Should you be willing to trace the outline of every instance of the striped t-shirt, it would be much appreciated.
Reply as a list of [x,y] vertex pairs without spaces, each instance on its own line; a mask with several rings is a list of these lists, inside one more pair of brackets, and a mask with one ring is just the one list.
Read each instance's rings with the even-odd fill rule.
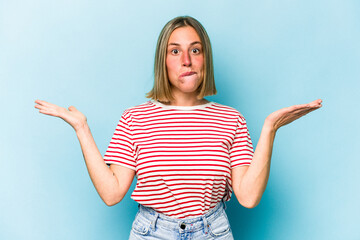
[[189,218],[205,214],[224,198],[225,201],[229,201],[232,193],[231,178],[231,169],[239,166],[250,165],[253,154],[253,147],[244,117],[236,110],[230,107],[213,102],[190,107],[170,106],[152,100],[142,104],[125,110],[118,124],[104,157],[105,163],[122,165],[136,171],[137,181],[136,187],[131,196],[133,200],[145,206],[150,207],[159,212],[175,218]]

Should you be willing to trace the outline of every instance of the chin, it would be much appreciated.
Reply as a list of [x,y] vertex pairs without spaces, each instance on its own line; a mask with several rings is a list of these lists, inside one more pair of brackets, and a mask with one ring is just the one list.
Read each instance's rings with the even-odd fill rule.
[[190,88],[179,88],[180,91],[186,93],[193,93],[197,92],[198,87],[192,87]]
[[197,83],[199,82],[188,83],[190,82],[184,83],[178,82],[178,85],[177,83],[175,87],[173,84],[174,90],[176,89],[178,91],[185,93],[192,93],[197,92],[200,85],[200,84]]

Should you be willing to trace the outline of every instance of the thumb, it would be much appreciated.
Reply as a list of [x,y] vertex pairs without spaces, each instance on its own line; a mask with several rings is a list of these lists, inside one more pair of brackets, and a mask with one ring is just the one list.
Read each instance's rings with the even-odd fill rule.
[[77,111],[77,109],[73,106],[71,106],[67,109],[69,109],[69,111]]

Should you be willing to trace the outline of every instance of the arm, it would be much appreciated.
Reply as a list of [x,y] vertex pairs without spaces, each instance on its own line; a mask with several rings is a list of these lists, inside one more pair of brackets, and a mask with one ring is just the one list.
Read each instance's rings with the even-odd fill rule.
[[248,208],[252,208],[258,205],[265,190],[269,178],[271,158],[274,140],[277,130],[281,127],[321,107],[321,100],[319,99],[307,104],[297,105],[281,109],[269,115],[265,120],[265,122],[250,166],[238,167],[232,169],[232,183],[235,195],[241,205]]
[[98,193],[104,202],[109,206],[113,205],[121,201],[127,192],[132,182],[135,175],[135,171],[125,167],[112,165],[109,168],[105,163],[97,147],[86,120],[86,117],[73,106],[69,107],[69,110],[44,101],[36,100],[37,105],[34,107],[38,108],[40,113],[61,118],[73,127],[79,140],[86,165],[91,179]]
[[111,164],[110,169],[105,163],[100,153],[92,136],[90,129],[87,124],[81,128],[76,131],[77,136],[79,140],[84,158],[87,168],[88,172],[93,183],[98,193],[104,202],[109,206],[115,205],[121,201],[127,192],[130,187],[134,177],[135,171],[131,169],[125,167]]

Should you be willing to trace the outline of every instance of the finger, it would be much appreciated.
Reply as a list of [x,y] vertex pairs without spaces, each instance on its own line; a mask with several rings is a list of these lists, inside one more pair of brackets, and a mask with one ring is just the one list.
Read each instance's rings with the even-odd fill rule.
[[41,113],[43,113],[48,115],[57,116],[59,115],[58,112],[57,108],[52,107],[52,106],[37,105],[33,106],[38,109],[39,109],[40,114]]
[[39,110],[39,114],[40,113],[52,116],[57,117],[57,116],[53,111],[49,110]]
[[47,105],[48,103],[48,102],[41,100],[37,100],[39,99],[35,100],[35,104],[36,103],[40,105]]
[[323,100],[322,99],[318,99],[313,101],[314,102],[321,104]]
[[304,109],[305,109],[309,108],[307,106],[307,104],[303,104],[299,105],[295,105],[288,107],[282,109],[283,112],[289,113],[293,114],[291,113],[295,113]]
[[57,105],[41,100],[36,100],[35,103],[37,103],[41,105],[54,108],[58,107]]
[[54,116],[57,116],[58,115],[56,110],[53,109],[45,106],[37,105],[34,107],[40,110],[38,111],[42,113],[43,112],[49,113]]
[[321,106],[322,100],[323,99],[319,99],[315,100],[307,104],[293,105],[298,108],[307,107],[317,107]]
[[308,108],[304,108],[298,109],[293,111],[292,113],[294,116],[299,115],[301,115],[302,116],[307,114],[319,108],[310,107],[306,107]]
[[292,112],[289,114],[288,115],[288,119],[297,119],[311,112],[316,110],[318,108],[314,108],[308,107],[307,108],[303,108],[297,109]]
[[42,109],[41,110],[47,107],[40,105],[35,105],[34,107],[38,109]]
[[318,100],[315,100],[307,104],[308,106],[313,107],[321,105],[322,101],[321,99],[316,99]]
[[308,104],[311,105],[309,106],[317,108],[322,107],[322,99],[318,99]]
[[323,101],[320,99],[318,100],[316,100],[308,104],[307,104],[306,108],[303,109],[306,110],[312,111],[317,109],[323,106],[322,105],[321,102]]
[[306,111],[300,112],[295,115],[296,119],[300,118],[306,115],[312,111],[314,110],[308,110],[310,111]]
[[33,106],[38,109],[45,110],[54,110],[55,108],[51,106],[39,105],[38,105]]
[[292,122],[302,117],[308,113],[299,113],[301,114],[296,114],[295,116],[295,114],[291,116],[286,119],[283,119],[279,124],[280,127],[284,126],[291,123]]
[[310,109],[306,110],[308,111],[300,111],[296,113],[293,117],[294,117],[294,120],[298,119],[306,115],[311,112],[317,110],[314,108]]
[[[289,109],[289,112],[307,111],[312,111],[317,109],[321,107],[322,107],[321,102],[322,102],[321,99],[319,99],[307,104],[303,104],[291,106]],[[312,109],[314,110],[311,110]]]
[[79,111],[73,106],[71,106],[67,109],[70,111]]

